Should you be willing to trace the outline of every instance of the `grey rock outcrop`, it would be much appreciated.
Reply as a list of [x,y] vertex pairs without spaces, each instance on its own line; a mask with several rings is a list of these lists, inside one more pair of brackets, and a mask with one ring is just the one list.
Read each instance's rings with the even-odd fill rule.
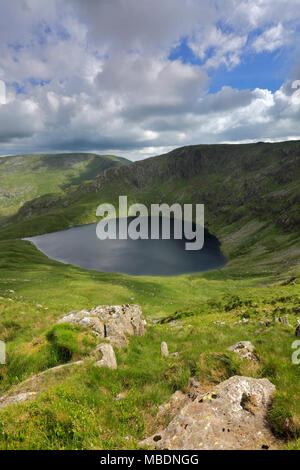
[[37,394],[36,392],[23,392],[25,393],[21,393],[11,396],[2,396],[0,399],[0,409],[3,408],[10,406],[14,404],[22,403],[34,398],[36,398]]
[[292,327],[292,326],[289,322],[288,316],[287,315],[283,317],[282,316],[283,324],[287,326]]
[[277,442],[268,426],[266,418],[272,396],[275,391],[275,387],[268,379],[257,379],[238,376],[234,376],[213,388],[210,392],[203,395],[199,395],[192,401],[185,405],[165,429],[140,442],[140,447],[148,447],[159,450],[165,449],[192,450],[252,449],[277,448]]
[[248,341],[241,341],[229,347],[228,350],[237,353],[240,357],[245,358],[251,360],[256,360],[256,357],[254,353],[254,349],[255,349],[252,343]]
[[188,393],[188,397],[192,400],[194,400],[199,394],[200,383],[197,379],[196,377],[191,377],[189,382]]
[[240,325],[249,323],[249,319],[247,319],[243,317],[241,320],[234,322],[234,325]]
[[73,311],[61,318],[58,323],[67,323],[86,327],[92,329],[99,338],[106,339],[118,346],[123,346],[127,344],[127,336],[134,335],[143,336],[146,323],[142,316],[142,311],[140,306],[136,305],[127,305],[107,306],[101,305],[89,310],[84,309],[80,311]]
[[156,418],[159,420],[168,416],[170,416],[170,419],[176,416],[176,415],[189,401],[189,397],[181,391],[179,390],[174,393],[171,396],[169,401],[159,406],[158,411]]
[[103,344],[98,345],[96,349],[96,353],[100,353],[102,354],[102,358],[95,363],[96,366],[101,367],[107,367],[111,369],[117,369],[117,362],[114,350],[111,344],[105,343],[101,343]]
[[261,326],[265,326],[267,327],[271,325],[272,323],[272,321],[271,320],[267,318],[263,318],[263,319],[259,321],[259,325]]

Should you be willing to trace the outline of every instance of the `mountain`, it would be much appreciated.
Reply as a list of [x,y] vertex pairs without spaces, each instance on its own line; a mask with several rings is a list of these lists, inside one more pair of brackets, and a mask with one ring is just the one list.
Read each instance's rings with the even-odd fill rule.
[[[3,222],[0,231],[0,340],[5,341],[7,362],[0,368],[0,449],[107,449],[139,449],[139,441],[160,433],[180,411],[182,401],[195,396],[196,388],[202,397],[213,397],[216,384],[235,376],[268,380],[277,388],[265,421],[274,429],[277,448],[300,449],[300,406],[298,361],[300,350],[295,345],[295,331],[299,315],[300,271],[299,204],[299,141],[275,144],[223,145],[185,147],[166,154],[135,163],[106,169],[95,177],[64,188],[55,194],[45,194],[24,204],[17,213]],[[119,195],[128,195],[129,203],[142,202],[148,205],[155,202],[205,203],[206,225],[220,239],[222,250],[230,260],[224,268],[208,272],[168,277],[133,276],[88,270],[55,261],[47,257],[31,243],[20,238],[95,221],[96,207],[103,202],[113,202],[117,208]],[[94,366],[100,359],[99,341],[105,341],[84,325],[60,323],[69,312],[89,313],[95,306],[106,305],[109,311],[125,311],[129,303],[141,306],[146,322],[145,336],[131,336],[126,347],[116,349],[117,369]],[[246,340],[256,355],[251,360],[241,357],[233,350]],[[240,405],[244,417],[256,412],[256,400],[244,400],[244,393]],[[269,442],[258,433],[254,438],[256,448],[268,448]],[[161,355],[161,343],[166,341],[170,354],[166,357]],[[216,424],[219,430],[225,429],[220,421]],[[47,171],[41,174],[46,182]]]
[[85,180],[91,179],[104,170],[108,168],[128,164],[129,160],[111,155],[99,155],[88,153],[66,153],[64,154],[43,154],[19,155],[0,158],[0,217],[14,214],[25,202],[48,193],[61,192],[61,193],[71,186],[79,184]]
[[[0,231],[0,238],[11,238],[35,235],[96,221],[96,207],[103,202],[112,202],[117,208],[119,195],[127,195],[129,204],[136,202],[145,203],[148,207],[153,203],[205,203],[205,225],[221,240],[224,253],[232,259],[248,254],[252,251],[256,265],[261,264],[260,270],[264,269],[265,257],[274,258],[274,250],[277,250],[277,266],[283,263],[296,263],[300,257],[299,240],[300,214],[299,208],[300,198],[300,141],[277,143],[262,143],[238,145],[199,145],[180,148],[163,155],[126,165],[110,168],[99,174],[93,179],[66,190],[64,194],[46,195],[24,204],[16,215],[7,221],[7,226]],[[260,263],[260,257],[264,262]]]

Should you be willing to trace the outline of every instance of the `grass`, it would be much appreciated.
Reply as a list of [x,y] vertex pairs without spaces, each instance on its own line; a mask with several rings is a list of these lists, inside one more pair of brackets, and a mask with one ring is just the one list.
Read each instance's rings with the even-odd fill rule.
[[103,155],[76,153],[69,153],[65,154],[43,154],[21,155],[0,158],[0,217],[13,215],[25,202],[48,193],[62,193],[65,189],[81,183],[85,181],[93,178],[102,171],[110,167],[129,163],[126,159],[117,157],[110,155]]
[[[158,408],[178,389],[185,391],[191,376],[196,376],[205,390],[235,374],[270,379],[277,389],[269,416],[271,426],[282,440],[282,446],[291,449],[300,449],[300,399],[299,388],[300,366],[292,363],[294,328],[275,323],[267,328],[260,327],[259,320],[287,315],[295,328],[300,306],[298,204],[298,171],[299,142],[237,146],[200,146],[178,149],[167,155],[107,171],[93,180],[58,196],[45,195],[32,202],[28,202],[0,233],[0,336],[7,344],[7,365],[0,366],[0,395],[32,391],[40,392],[35,400],[0,410],[0,449],[137,449],[139,441],[170,421],[171,415],[157,417]],[[96,206],[104,201],[117,204],[118,194],[127,194],[129,203],[182,202],[205,202],[207,226],[221,240],[223,253],[231,260],[223,269],[206,273],[168,277],[130,276],[90,271],[50,260],[22,237],[44,233],[95,221]],[[126,348],[117,351],[118,370],[95,368],[91,354],[97,341],[92,333],[85,329],[55,324],[59,318],[70,311],[102,304],[118,304],[133,303],[141,305],[148,324],[145,338],[133,337]],[[249,340],[255,345],[258,361],[254,363],[241,359],[226,348],[240,340]],[[180,351],[179,357],[161,358],[160,343],[166,341],[171,352]],[[78,178],[91,176],[90,167],[71,175],[68,184],[78,184]],[[82,359],[81,364],[36,375],[50,368]],[[243,317],[249,319],[249,323],[233,325]],[[213,324],[217,319],[227,323],[223,327]]]
[[[40,393],[36,400],[4,409],[0,412],[0,449],[135,449],[140,440],[168,422],[169,416],[156,420],[158,406],[167,400],[175,390],[185,390],[190,376],[196,375],[204,387],[209,387],[235,374],[268,378],[278,387],[270,417],[276,433],[285,438],[289,448],[298,446],[300,415],[300,397],[298,392],[300,367],[292,364],[291,358],[294,329],[275,324],[259,335],[255,335],[261,318],[288,314],[291,322],[295,324],[298,312],[300,287],[299,281],[276,283],[262,276],[233,279],[224,270],[198,275],[187,275],[168,278],[138,277],[89,271],[50,260],[29,243],[18,240],[0,241],[1,256],[0,269],[0,335],[6,340],[8,364],[1,367],[1,394],[25,391],[21,382],[37,373],[59,364],[80,359],[85,360],[82,365],[66,369],[59,375],[49,373],[33,387]],[[117,352],[118,367],[116,371],[95,368],[88,356],[96,344],[93,335],[84,329],[54,324],[59,317],[71,310],[111,303],[136,303],[142,305],[144,316],[161,322],[148,325],[146,336],[132,338],[128,346]],[[227,351],[227,347],[240,340],[251,340],[256,347],[260,363],[252,364]],[[243,316],[249,318],[253,324],[219,327],[212,322],[219,319],[231,324]],[[160,358],[160,342],[167,341],[170,352],[180,351],[180,356],[164,359]],[[117,394],[126,392],[125,398],[116,401]],[[175,320],[183,323],[173,326],[168,323]]]
[[[159,405],[168,399],[171,394],[178,389],[186,390],[190,375],[196,375],[203,386],[209,387],[236,374],[257,377],[267,377],[277,386],[277,393],[271,414],[272,423],[280,434],[293,440],[298,437],[300,413],[298,391],[299,369],[290,362],[292,334],[286,327],[275,325],[260,336],[254,336],[257,326],[217,327],[212,322],[221,316],[217,312],[189,317],[177,328],[166,324],[149,326],[145,338],[133,338],[128,347],[118,352],[118,370],[98,369],[88,362],[64,375],[53,385],[47,384],[38,399],[33,402],[14,406],[2,411],[0,417],[2,430],[0,445],[2,449],[120,449],[137,448],[139,440],[155,431],[159,425],[165,425],[164,420],[157,422],[155,418]],[[254,365],[227,351],[227,347],[241,339],[251,340],[256,346],[260,362]],[[166,339],[171,352],[180,351],[180,357],[162,359],[160,355],[160,343]],[[236,311],[224,312],[222,318],[227,321],[236,319]],[[117,401],[116,396],[125,391],[125,397]]]

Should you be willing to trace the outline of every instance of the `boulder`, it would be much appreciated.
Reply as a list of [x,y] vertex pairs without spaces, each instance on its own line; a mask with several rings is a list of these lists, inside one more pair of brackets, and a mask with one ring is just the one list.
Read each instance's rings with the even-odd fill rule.
[[219,321],[214,321],[213,323],[219,326],[225,326],[225,322]]
[[159,406],[158,410],[157,419],[160,420],[168,415],[173,418],[180,410],[184,405],[186,405],[189,400],[188,396],[183,393],[183,392],[179,390],[172,394],[172,395],[167,403],[163,403],[163,404]]
[[170,357],[179,357],[180,353],[180,352],[177,351],[168,355],[172,356]]
[[267,423],[267,414],[275,387],[268,379],[257,379],[238,376],[234,376],[214,387],[209,393],[202,395],[197,395],[196,399],[186,404],[165,429],[140,442],[140,447],[148,447],[158,450],[166,449],[171,450],[221,450],[225,449],[236,450],[278,448],[277,442]]
[[270,326],[272,322],[271,321],[271,320],[267,318],[263,318],[263,319],[259,321],[259,325],[262,326],[268,326],[266,327]]
[[140,306],[136,305],[127,305],[109,306],[102,305],[95,307],[90,310],[73,311],[61,318],[57,323],[66,323],[78,325],[92,329],[98,337],[109,340],[112,343],[118,346],[123,346],[127,344],[127,336],[134,335],[142,336],[144,333],[146,323],[142,316],[142,311]]
[[11,396],[2,396],[0,399],[0,409],[3,408],[16,404],[25,402],[31,399],[33,399],[37,396],[37,392],[23,392],[25,393],[21,393]]
[[293,326],[289,323],[288,315],[287,317],[287,315],[282,318],[283,320],[283,324],[288,326],[291,327]]
[[102,353],[102,359],[96,362],[95,365],[99,367],[107,367],[111,369],[117,369],[117,363],[115,353],[113,348],[111,344],[105,343],[101,343],[103,344],[98,345],[96,349],[96,353]]
[[256,360],[256,357],[254,353],[254,349],[255,349],[252,343],[248,341],[241,341],[229,347],[228,350],[237,353],[240,357],[245,358],[251,360]]
[[193,400],[194,399],[199,395],[200,383],[197,379],[196,377],[191,377],[189,383],[188,387],[188,391],[187,393],[189,398]]
[[161,354],[163,357],[167,357],[169,355],[167,343],[163,341],[161,344],[160,350],[161,348]]

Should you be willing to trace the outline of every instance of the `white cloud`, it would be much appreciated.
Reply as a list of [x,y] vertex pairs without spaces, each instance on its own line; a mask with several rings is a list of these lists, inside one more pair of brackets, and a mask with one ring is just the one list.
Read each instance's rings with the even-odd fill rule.
[[[299,101],[288,80],[277,92],[259,89],[241,91],[225,85],[218,93],[208,94],[210,76],[220,66],[232,69],[245,59],[245,54],[276,51],[289,44],[295,43],[300,17],[299,0],[217,0],[213,2],[206,0],[155,0],[151,1],[123,0],[48,0],[12,0],[0,5],[0,78],[6,80],[8,96],[7,105],[0,105],[0,133],[1,153],[61,150],[109,151],[136,158],[161,153],[179,145],[227,141],[276,139],[299,135]],[[168,60],[169,53],[183,38],[203,64],[198,65]],[[249,42],[249,35],[261,31],[254,41]],[[295,79],[299,77],[299,64],[294,71]]]
[[111,50],[123,51],[138,50],[145,53],[162,51],[170,46],[182,36],[191,34],[199,26],[214,22],[218,17],[216,6],[209,0],[164,0],[153,0],[149,1],[139,0],[103,0],[99,1],[89,0],[69,0],[69,4],[74,7],[74,11],[89,25],[89,37],[97,46],[105,44]]
[[278,49],[284,45],[288,45],[290,43],[292,36],[292,32],[285,29],[281,23],[265,31],[264,33],[257,37],[252,46],[256,52],[261,52],[265,51],[272,52],[277,49]]
[[[221,29],[213,26],[208,30],[204,30],[199,32],[188,42],[195,55],[199,56],[200,59],[205,60],[205,68],[216,68],[223,64],[230,68],[231,68],[239,64],[243,48],[247,41],[247,35],[240,36],[234,33],[223,33]],[[206,57],[212,48],[211,56]]]
[[30,137],[35,133],[43,130],[43,116],[39,107],[35,101],[28,99],[20,101],[16,100],[0,106],[0,141],[7,142],[15,138],[23,138]]

